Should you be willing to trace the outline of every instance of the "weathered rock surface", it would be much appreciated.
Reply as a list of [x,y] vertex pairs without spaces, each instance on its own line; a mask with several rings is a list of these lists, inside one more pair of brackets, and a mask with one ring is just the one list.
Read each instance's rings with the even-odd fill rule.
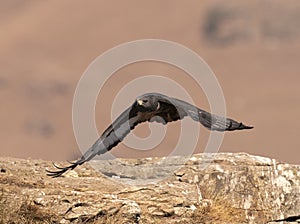
[[[39,160],[25,160],[9,158],[0,158],[0,223],[274,223],[300,223],[300,165],[289,165],[272,159],[244,154],[220,153],[218,154],[199,154],[189,158],[178,157],[164,158],[128,159],[105,161],[93,161],[89,164],[79,167],[62,177],[54,179],[46,176],[45,168],[52,169],[51,163]],[[98,169],[110,177],[97,172],[94,168]]]

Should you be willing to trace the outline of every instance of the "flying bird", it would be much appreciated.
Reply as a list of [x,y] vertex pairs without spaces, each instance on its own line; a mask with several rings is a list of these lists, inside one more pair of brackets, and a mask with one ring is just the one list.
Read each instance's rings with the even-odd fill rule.
[[70,162],[70,165],[65,167],[60,167],[55,164],[53,164],[57,170],[53,171],[47,170],[47,175],[53,177],[58,177],[65,173],[66,171],[71,170],[78,166],[90,160],[97,155],[103,154],[119,144],[130,132],[133,129],[139,124],[147,121],[150,122],[156,122],[164,124],[182,119],[185,117],[189,117],[200,123],[207,128],[214,131],[229,131],[246,129],[250,129],[254,127],[244,125],[243,123],[227,118],[212,114],[193,105],[187,102],[158,93],[147,93],[137,98],[132,105],[128,108],[118,117],[113,122],[103,133],[99,138],[84,154],[81,158],[74,162]]

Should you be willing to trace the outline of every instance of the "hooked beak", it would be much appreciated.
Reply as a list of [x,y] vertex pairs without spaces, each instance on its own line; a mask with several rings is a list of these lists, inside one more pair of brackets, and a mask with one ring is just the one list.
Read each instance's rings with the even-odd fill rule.
[[143,100],[139,99],[138,98],[137,102],[139,105],[143,105]]

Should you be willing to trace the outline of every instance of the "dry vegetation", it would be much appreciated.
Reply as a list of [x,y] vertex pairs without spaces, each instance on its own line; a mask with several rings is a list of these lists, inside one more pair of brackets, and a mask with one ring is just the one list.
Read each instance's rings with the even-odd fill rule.
[[[299,166],[278,163],[274,160],[243,154],[219,153],[213,163],[204,171],[199,170],[198,164],[203,155],[196,155],[177,171],[172,173],[165,179],[158,183],[133,185],[127,184],[105,176],[95,171],[90,164],[85,164],[68,173],[63,177],[54,179],[46,176],[45,169],[53,165],[46,161],[0,158],[0,224],[25,223],[135,223],[141,224],[146,223],[246,223],[254,219],[256,223],[265,223],[270,220],[278,220],[282,217],[297,219],[300,205],[299,196]],[[91,161],[104,166],[108,170],[114,170],[119,177],[123,175],[124,169],[114,160],[109,161]],[[145,162],[150,160],[128,160],[126,167],[132,168],[144,175]],[[172,167],[179,161],[175,156],[164,168]],[[280,198],[280,195],[285,195],[284,200],[280,204],[274,203],[274,198]],[[133,181],[129,178],[120,178],[124,181]],[[289,188],[281,183],[288,184]],[[155,170],[155,166],[150,167]]]
[[0,224],[17,224],[22,223],[27,224],[44,223],[42,224],[52,223],[56,218],[54,214],[50,212],[43,211],[29,199],[19,197],[15,195],[11,195],[5,194],[3,189],[0,196]]
[[[160,193],[156,193],[151,189],[143,190],[123,191],[126,186],[122,186],[103,177],[99,179],[99,175],[87,166],[79,170],[76,181],[72,178],[64,178],[52,179],[45,176],[45,168],[50,166],[50,163],[42,161],[18,160],[7,159],[1,162],[1,166],[5,167],[5,172],[0,172],[0,224],[26,223],[30,224],[37,223],[56,223],[63,218],[66,213],[75,211],[77,206],[88,209],[95,203],[102,203],[101,198],[105,194],[118,194],[114,191],[120,189],[123,192],[117,197],[121,199],[136,201],[141,210],[139,215],[124,215],[124,202],[112,203],[108,200],[99,211],[93,214],[82,215],[74,219],[70,218],[67,222],[78,223],[124,223],[127,219],[128,223],[208,223],[220,221],[221,220],[229,223],[235,220],[243,220],[244,216],[244,211],[239,210],[232,208],[228,202],[220,201],[216,201],[212,204],[203,205],[195,203],[195,211],[189,213],[175,214],[171,207],[176,207],[185,209],[190,207],[187,201],[182,203],[178,203],[171,200],[175,192],[168,192],[169,190],[165,189]],[[148,202],[142,198],[148,195],[153,203],[162,214],[150,214]],[[70,207],[65,207],[60,211],[56,211],[58,205],[65,201]],[[90,195],[85,195],[85,191],[90,191],[93,190],[97,193]],[[46,197],[45,201],[38,201],[40,194]],[[71,191],[79,191],[80,195],[73,195]],[[90,177],[95,176],[95,180]],[[108,207],[107,204],[113,204]]]
[[[136,217],[136,220],[139,220],[139,223],[169,223],[173,221],[177,221],[181,223],[216,223],[220,222],[225,223],[230,223],[243,222],[244,218],[244,211],[231,207],[228,202],[220,201],[216,201],[212,206],[204,207],[198,206],[194,214],[190,217],[180,216],[180,217],[173,214],[167,214],[163,217],[150,215],[147,210],[142,209],[141,213],[147,215],[140,217]],[[49,210],[42,209],[27,197],[28,198],[17,197],[14,195],[9,195],[4,193],[3,188],[0,197],[0,224],[17,224],[21,223],[28,224],[35,224],[40,223],[42,224],[55,223],[60,217]],[[101,212],[93,217],[85,216],[87,217],[82,216],[80,219],[76,220],[76,223],[93,223],[97,224],[114,223],[121,223],[123,218],[121,214],[116,213],[113,215],[102,213]]]

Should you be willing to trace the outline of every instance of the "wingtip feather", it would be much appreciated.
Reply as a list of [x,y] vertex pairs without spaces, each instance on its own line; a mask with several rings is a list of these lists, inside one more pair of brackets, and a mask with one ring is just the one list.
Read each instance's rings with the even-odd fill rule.
[[242,123],[241,122],[240,129],[253,129],[254,127],[253,126],[249,126],[245,125]]
[[61,167],[57,165],[54,163],[52,163],[53,165],[57,170],[56,171],[52,171],[47,169],[46,168],[47,176],[49,176],[53,178],[59,177],[61,176],[69,170],[71,170],[75,168],[78,164],[71,162],[69,162],[71,165],[65,167]]

